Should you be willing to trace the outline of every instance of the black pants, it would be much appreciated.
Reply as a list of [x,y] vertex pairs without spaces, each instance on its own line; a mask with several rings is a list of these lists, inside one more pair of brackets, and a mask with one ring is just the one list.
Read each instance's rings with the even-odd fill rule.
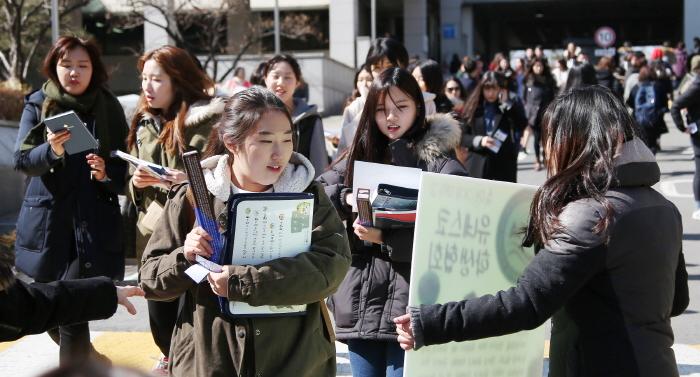
[[541,158],[541,154],[543,155],[545,153],[541,153],[541,135],[542,131],[540,126],[535,126],[537,127],[532,127],[533,135],[534,149],[535,157],[537,162],[543,162],[543,158]]
[[148,306],[150,327],[154,341],[165,357],[169,355],[172,334],[176,323],[179,305],[179,299],[171,302],[153,301],[147,301]]
[[695,168],[695,172],[693,180],[693,189],[694,197],[696,202],[700,202],[700,136],[693,135],[690,137],[693,149]]
[[[90,338],[89,324],[86,322],[67,326],[62,326],[52,329],[47,332],[54,342],[59,345],[59,362],[61,366],[86,361],[91,354],[93,349]],[[76,255],[63,276],[62,280],[81,278],[80,273],[80,266]]]

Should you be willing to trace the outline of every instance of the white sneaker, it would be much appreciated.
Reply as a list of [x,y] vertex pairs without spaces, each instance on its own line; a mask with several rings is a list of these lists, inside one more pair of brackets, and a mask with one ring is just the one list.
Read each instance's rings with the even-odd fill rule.
[[527,158],[528,154],[522,151],[521,150],[518,154],[517,159],[519,161],[521,161]]
[[696,209],[692,214],[692,219],[696,220],[700,220],[700,209]]

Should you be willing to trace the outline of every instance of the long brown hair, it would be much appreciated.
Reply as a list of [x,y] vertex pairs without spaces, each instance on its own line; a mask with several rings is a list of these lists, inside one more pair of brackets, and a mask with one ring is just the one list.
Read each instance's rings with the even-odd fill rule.
[[214,86],[213,82],[197,64],[188,52],[180,48],[172,46],[164,46],[148,52],[141,56],[137,64],[139,73],[143,72],[144,64],[152,58],[164,70],[171,79],[173,94],[173,101],[169,108],[164,110],[151,108],[147,105],[143,91],[140,95],[136,111],[132,120],[127,141],[128,148],[132,150],[136,143],[136,133],[138,124],[145,113],[164,118],[162,129],[159,136],[159,142],[163,144],[168,152],[172,154],[183,152],[186,144],[184,137],[185,119],[190,106],[200,100],[208,100],[212,99],[210,92]]
[[590,198],[602,204],[604,211],[592,231],[598,234],[604,234],[611,223],[614,215],[614,209],[604,195],[616,181],[616,175],[614,169],[614,158],[621,144],[632,139],[635,135],[635,121],[627,111],[625,105],[608,89],[598,86],[584,86],[567,91],[555,99],[548,107],[543,117],[542,126],[542,136],[548,156],[547,169],[549,178],[536,192],[530,211],[530,227],[524,241],[524,245],[529,246],[533,244],[544,245],[556,233],[562,230],[558,217],[568,203],[585,198]]

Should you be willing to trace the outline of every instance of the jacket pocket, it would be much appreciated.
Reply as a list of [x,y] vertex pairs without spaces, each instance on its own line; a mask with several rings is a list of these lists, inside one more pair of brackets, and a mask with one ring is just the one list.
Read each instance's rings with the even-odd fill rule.
[[31,196],[24,199],[17,222],[17,247],[28,251],[39,252],[43,250],[46,240],[48,224],[48,217],[52,204],[52,198],[43,196]]
[[345,277],[335,294],[331,296],[332,304],[332,309],[337,328],[353,328],[359,319],[360,305],[360,297],[365,278],[363,276],[364,270],[368,268],[368,257],[358,254],[352,254],[352,264]]

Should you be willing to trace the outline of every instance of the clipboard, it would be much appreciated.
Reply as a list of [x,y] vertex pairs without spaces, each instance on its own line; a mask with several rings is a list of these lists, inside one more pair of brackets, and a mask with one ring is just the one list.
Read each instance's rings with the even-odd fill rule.
[[89,132],[84,123],[74,111],[69,111],[44,119],[43,123],[53,134],[67,129],[71,134],[71,138],[63,144],[65,151],[70,155],[77,154],[89,150],[96,150],[99,146],[97,141],[91,133]]
[[[250,193],[250,194],[233,194],[227,204],[228,224],[222,261],[221,265],[256,265],[280,258],[293,257],[310,249],[313,218],[314,198],[313,194],[303,193]],[[255,307],[243,302],[230,301],[219,296],[220,309],[226,318],[295,316],[306,314],[306,304],[298,305],[278,306],[266,305]],[[246,234],[235,234],[244,230]]]

